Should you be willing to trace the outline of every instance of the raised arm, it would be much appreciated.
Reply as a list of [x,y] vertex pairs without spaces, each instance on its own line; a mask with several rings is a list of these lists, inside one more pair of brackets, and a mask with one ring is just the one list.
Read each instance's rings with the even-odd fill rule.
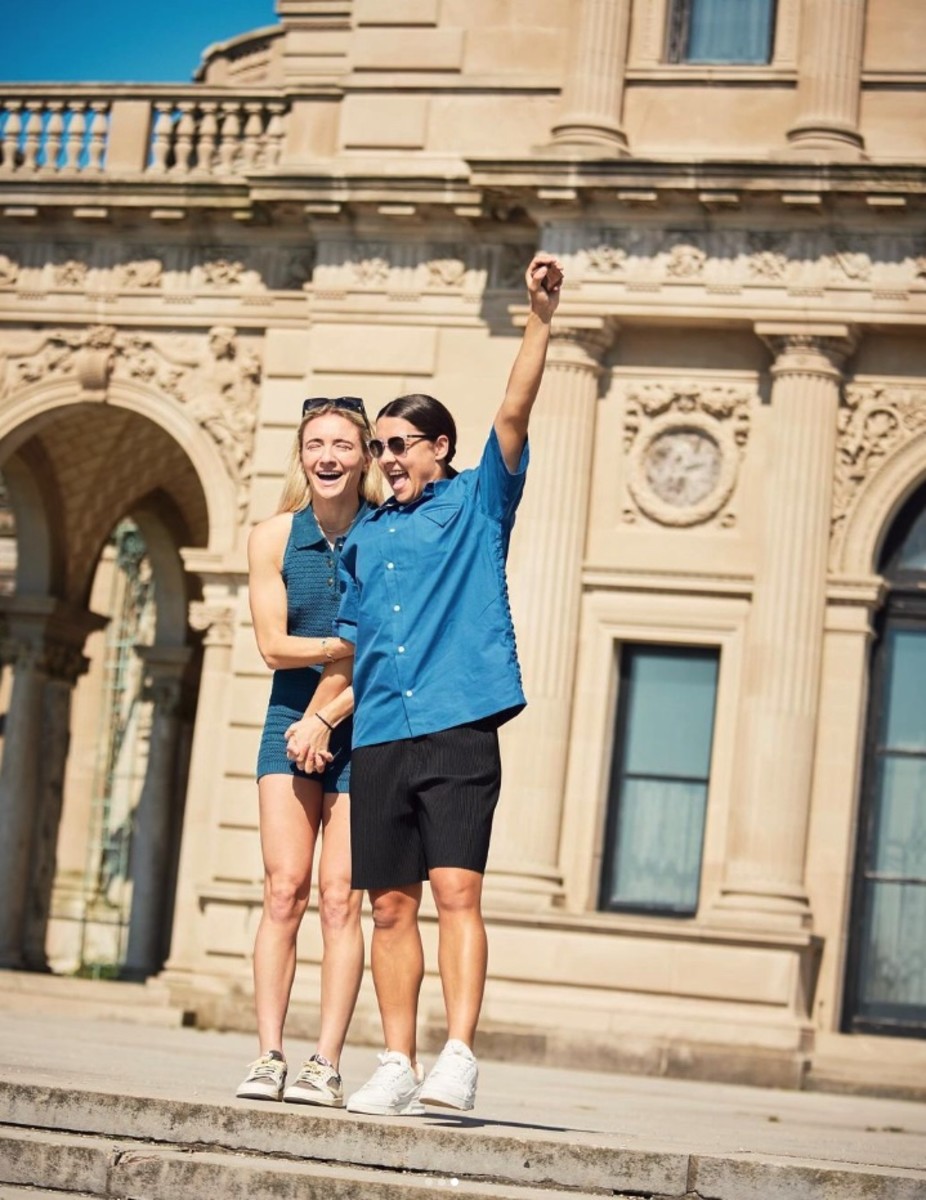
[[539,389],[544,370],[552,317],[559,303],[563,272],[561,264],[552,254],[537,252],[525,274],[531,309],[518,353],[510,374],[504,399],[496,415],[494,425],[501,451],[509,470],[516,471],[526,438],[531,411]]
[[291,522],[291,514],[281,513],[255,526],[248,539],[249,587],[249,602],[258,648],[265,663],[272,669],[290,669],[332,662],[353,654],[353,645],[337,637],[302,637],[289,634],[287,630],[287,596],[282,574],[282,562]]

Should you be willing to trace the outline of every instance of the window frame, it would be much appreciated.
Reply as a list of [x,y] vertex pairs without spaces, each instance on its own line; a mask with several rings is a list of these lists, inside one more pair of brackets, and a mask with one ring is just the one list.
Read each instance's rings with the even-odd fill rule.
[[[705,838],[714,754],[722,654],[721,647],[698,644],[624,641],[615,651],[618,685],[617,710],[611,742],[611,768],[609,774],[602,859],[598,883],[598,911],[609,913],[633,913],[690,920],[698,915],[703,874]],[[615,876],[615,855],[624,782],[633,774],[635,778],[663,779],[675,782],[686,782],[686,776],[643,776],[625,771],[626,735],[632,706],[628,690],[629,652],[647,651],[662,652],[666,656],[674,652],[678,657],[701,658],[713,657],[716,663],[716,672],[710,726],[710,744],[708,748],[708,772],[705,778],[687,780],[701,784],[705,790],[704,806],[698,850],[697,879],[694,907],[683,907],[669,903],[630,901],[615,902],[609,898]]]

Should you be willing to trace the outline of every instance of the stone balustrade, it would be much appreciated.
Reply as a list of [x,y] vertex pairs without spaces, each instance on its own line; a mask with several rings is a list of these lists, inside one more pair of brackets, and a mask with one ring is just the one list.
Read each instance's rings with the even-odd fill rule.
[[238,92],[230,96],[227,89],[184,88],[110,89],[53,86],[5,88],[0,96],[0,177],[105,176],[132,174],[191,177],[238,176],[277,165],[286,131],[287,101],[277,93]]

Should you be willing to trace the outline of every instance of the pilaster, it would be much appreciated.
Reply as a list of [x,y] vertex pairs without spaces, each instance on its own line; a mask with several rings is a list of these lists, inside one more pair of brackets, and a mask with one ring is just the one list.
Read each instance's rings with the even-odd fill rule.
[[864,159],[864,142],[859,129],[860,91],[866,0],[804,0],[801,21],[801,42],[797,96],[797,119],[787,133],[789,149],[794,154],[841,159]]
[[554,325],[542,390],[532,417],[529,481],[518,516],[511,557],[511,594],[528,706],[525,712],[503,730],[506,770],[519,782],[516,791],[505,792],[496,817],[492,862],[487,880],[487,901],[511,907],[546,908],[562,893],[559,844],[581,594],[580,579],[588,513],[592,453],[602,361],[617,332],[610,319],[588,318]]
[[[183,974],[195,971],[200,964],[202,922],[189,916],[200,911],[200,889],[210,880],[211,856],[221,791],[221,777],[228,739],[231,708],[232,652],[238,604],[238,591],[247,579],[221,575],[213,578],[206,569],[197,572],[203,579],[203,599],[191,603],[189,613],[190,628],[203,634],[203,657],[183,825],[175,904],[176,920],[173,927],[169,960],[164,970]],[[200,556],[183,552],[189,568]]]
[[847,326],[789,328],[758,325],[757,331],[773,349],[769,478],[766,486],[761,549],[747,636],[746,663],[738,731],[734,794],[724,882],[714,915],[760,927],[809,928],[813,921],[803,879],[817,724],[826,600],[827,566],[837,419],[842,363],[854,347],[854,332]]
[[554,146],[586,146],[600,153],[605,150],[621,157],[630,153],[622,125],[624,85],[629,36],[630,0],[580,0],[580,10],[563,93],[563,114],[552,130]]
[[126,957],[122,972],[123,978],[144,979],[158,970],[164,961],[168,931],[165,920],[169,902],[168,885],[170,874],[180,717],[180,707],[184,676],[191,653],[188,647],[150,647],[136,648],[145,665],[143,698],[153,704],[147,771],[133,822],[130,864],[132,884],[132,904]]

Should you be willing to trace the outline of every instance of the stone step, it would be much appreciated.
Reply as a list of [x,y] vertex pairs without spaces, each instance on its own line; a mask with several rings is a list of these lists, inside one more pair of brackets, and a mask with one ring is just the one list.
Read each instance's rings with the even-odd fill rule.
[[162,1027],[178,1027],[192,1023],[192,1015],[169,1003],[166,990],[156,985],[97,979],[88,979],[35,972],[0,970],[0,1004],[6,1013],[32,1013],[39,1011],[50,1016],[64,1016],[87,1019],[108,1019]]
[[0,1078],[0,1183],[103,1197],[144,1196],[146,1200],[198,1200],[211,1195],[233,1200],[261,1197],[337,1200],[415,1200],[458,1195],[478,1200],[576,1200],[604,1195],[618,1197],[660,1196],[661,1200],[690,1200],[693,1194],[724,1200],[926,1200],[926,1180],[922,1171],[846,1165],[751,1153],[699,1154],[623,1147],[592,1133],[506,1126],[448,1112],[415,1119],[356,1117],[342,1112],[255,1103],[216,1103],[29,1084]]
[[0,1129],[0,1173],[14,1176],[14,1182],[68,1189],[77,1186],[92,1197],[144,1196],[146,1200],[201,1200],[206,1196],[221,1196],[223,1200],[251,1200],[272,1195],[275,1200],[415,1200],[438,1196],[461,1196],[471,1200],[588,1200],[593,1194],[555,1188],[513,1186],[488,1180],[470,1180],[431,1171],[363,1168],[336,1163],[293,1160],[280,1155],[257,1155],[159,1145],[138,1141],[27,1130]]

